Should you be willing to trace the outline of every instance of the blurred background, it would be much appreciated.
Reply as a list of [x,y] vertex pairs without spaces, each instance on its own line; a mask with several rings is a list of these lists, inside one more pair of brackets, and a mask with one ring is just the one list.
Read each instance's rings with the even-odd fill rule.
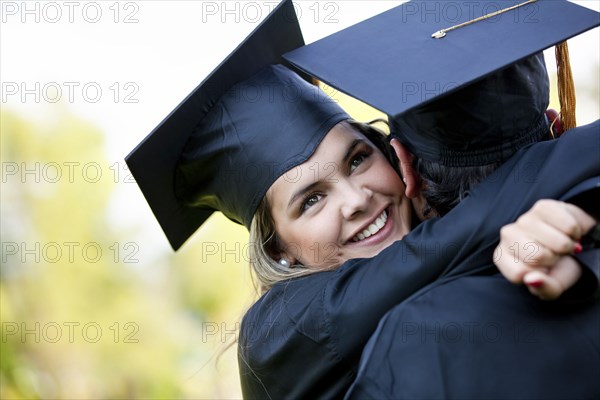
[[[104,1],[92,2],[0,1],[1,160],[0,399],[194,398],[240,398],[235,342],[240,318],[257,297],[250,277],[246,253],[247,231],[216,213],[181,250],[174,254],[122,159],[261,22],[278,1],[157,1]],[[401,3],[395,1],[295,1],[307,44]],[[569,42],[578,98],[578,124],[586,124],[600,117],[600,34],[598,28]],[[379,113],[338,93],[333,93],[357,120],[369,120]],[[554,55],[552,51],[545,54],[554,87],[552,108],[560,109],[556,101]],[[600,0],[576,2],[598,11]]]

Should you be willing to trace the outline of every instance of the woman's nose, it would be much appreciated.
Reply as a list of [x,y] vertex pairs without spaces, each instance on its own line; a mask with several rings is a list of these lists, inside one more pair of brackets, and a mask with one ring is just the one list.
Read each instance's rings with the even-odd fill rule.
[[367,210],[373,195],[373,192],[364,185],[356,184],[345,181],[343,182],[338,182],[342,185],[340,193],[342,204],[341,210],[342,214],[345,219],[350,219],[358,215]]

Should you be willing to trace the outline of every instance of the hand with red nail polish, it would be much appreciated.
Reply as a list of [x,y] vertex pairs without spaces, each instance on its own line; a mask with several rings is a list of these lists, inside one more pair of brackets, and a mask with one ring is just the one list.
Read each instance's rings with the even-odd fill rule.
[[539,287],[543,286],[543,280],[535,280],[537,281],[526,282],[526,285],[531,287],[534,288],[541,288]]
[[581,275],[581,266],[570,256],[583,250],[578,240],[597,223],[593,218],[577,207],[567,203],[553,200],[540,200],[528,212],[524,214],[514,223],[503,227],[500,233],[501,240],[496,249],[494,260],[500,271],[508,280],[516,284],[526,284],[529,291],[536,296],[546,300],[554,299],[558,297],[566,290],[576,283]]

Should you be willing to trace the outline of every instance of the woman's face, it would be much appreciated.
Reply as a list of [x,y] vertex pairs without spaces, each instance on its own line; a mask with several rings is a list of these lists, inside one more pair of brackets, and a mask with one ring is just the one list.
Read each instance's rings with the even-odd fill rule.
[[382,153],[362,134],[346,122],[341,122],[331,129],[310,159],[281,176],[271,187],[267,193],[267,197],[275,223],[275,229],[283,245],[282,258],[316,269],[327,269],[335,267],[350,259],[372,257],[410,231],[411,202],[403,195],[405,188],[400,178]]

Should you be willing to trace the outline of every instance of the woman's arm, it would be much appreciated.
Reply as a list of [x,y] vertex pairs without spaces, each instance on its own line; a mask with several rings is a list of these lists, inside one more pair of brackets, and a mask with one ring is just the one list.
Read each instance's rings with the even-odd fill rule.
[[[338,335],[341,355],[365,343],[365,337],[390,306],[405,300],[433,281],[438,280],[439,284],[458,277],[493,271],[495,267],[493,263],[494,250],[499,242],[499,232],[502,227],[515,221],[524,213],[530,210],[538,200],[548,198],[559,199],[580,183],[589,179],[596,179],[600,174],[600,160],[592,156],[599,150],[600,121],[577,128],[558,140],[536,144],[516,154],[478,186],[454,209],[442,218],[424,222],[403,239],[383,251],[373,259],[351,260],[336,271],[323,298],[329,319],[334,337]],[[342,339],[339,334],[351,333]]]

